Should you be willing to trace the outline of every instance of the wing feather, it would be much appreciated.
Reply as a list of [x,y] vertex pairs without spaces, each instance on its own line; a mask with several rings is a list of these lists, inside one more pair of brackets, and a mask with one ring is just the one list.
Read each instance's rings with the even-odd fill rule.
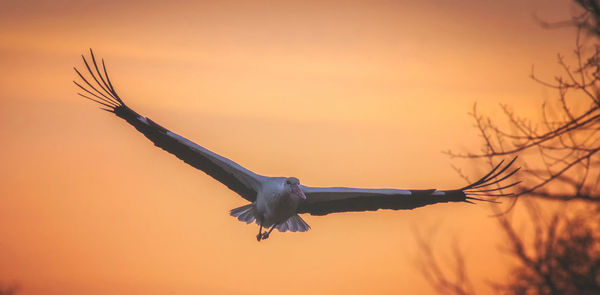
[[[490,199],[483,199],[479,197],[495,197],[514,196],[514,193],[502,193],[501,190],[516,186],[519,182],[499,186],[500,182],[515,174],[520,168],[507,172],[510,166],[515,162],[515,158],[499,171],[503,161],[482,178],[474,183],[461,189],[451,190],[411,190],[389,189],[373,189],[338,187],[316,187],[300,186],[307,198],[298,205],[297,213],[308,213],[312,215],[324,215],[332,213],[364,211],[375,211],[381,209],[403,210],[412,209],[432,204],[452,202],[472,202],[469,200],[487,201],[494,202]],[[493,184],[498,184],[498,188],[483,189]],[[504,177],[500,175],[507,173]]]
[[[251,202],[255,201],[262,181],[265,177],[257,174],[228,159],[213,152],[161,126],[150,119],[140,115],[127,106],[115,91],[109,78],[103,60],[102,64],[104,77],[99,69],[92,51],[90,50],[93,65],[93,69],[82,55],[85,66],[93,80],[86,79],[76,68],[75,70],[79,76],[89,88],[84,87],[80,83],[74,82],[78,87],[84,90],[86,94],[77,93],[86,98],[96,102],[107,108],[102,108],[113,113],[128,122],[157,146],[174,155],[188,164],[204,172],[219,181],[244,198]],[[96,88],[89,81],[96,81]],[[92,94],[93,98],[88,96]]]

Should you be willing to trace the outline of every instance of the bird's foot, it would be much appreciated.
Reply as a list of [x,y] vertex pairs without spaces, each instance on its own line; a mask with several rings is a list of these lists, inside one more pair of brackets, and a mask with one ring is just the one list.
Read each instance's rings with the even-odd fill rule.
[[263,239],[263,233],[258,233],[256,237],[258,242],[262,241],[260,240]]
[[269,237],[269,233],[268,232],[264,232],[262,235],[262,239],[264,240],[268,238]]

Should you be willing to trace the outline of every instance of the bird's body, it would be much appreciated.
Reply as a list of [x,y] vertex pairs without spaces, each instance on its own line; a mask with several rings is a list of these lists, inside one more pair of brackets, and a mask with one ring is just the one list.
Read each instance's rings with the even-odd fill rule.
[[282,177],[269,177],[259,191],[257,197],[255,204],[256,210],[256,219],[265,227],[269,227],[283,222],[292,216],[296,214],[296,210],[301,199],[292,193],[288,185],[286,185],[286,178]]
[[[296,177],[270,177],[257,174],[228,159],[201,146],[161,126],[150,119],[139,114],[126,105],[116,92],[109,78],[103,60],[102,62],[103,76],[92,52],[93,70],[84,57],[84,63],[93,80],[88,81],[77,69],[74,69],[88,87],[73,82],[86,93],[79,95],[103,105],[105,110],[114,114],[128,122],[157,146],[174,155],[188,164],[205,172],[251,203],[231,210],[230,214],[241,221],[248,223],[256,222],[260,227],[257,237],[259,241],[268,237],[272,230],[276,228],[280,231],[306,231],[311,228],[298,214],[324,215],[332,213],[358,211],[372,211],[382,209],[411,209],[436,203],[455,202],[471,202],[468,200],[481,200],[478,196],[489,197],[508,196],[513,194],[498,193],[499,190],[515,186],[518,182],[500,187],[501,182],[517,172],[518,168],[510,172],[506,172],[516,158],[502,168],[502,162],[479,180],[461,189],[449,190],[435,190],[373,189],[338,187],[313,187],[302,185]],[[271,227],[268,231],[262,233],[262,227]],[[498,187],[488,188],[495,183]]]

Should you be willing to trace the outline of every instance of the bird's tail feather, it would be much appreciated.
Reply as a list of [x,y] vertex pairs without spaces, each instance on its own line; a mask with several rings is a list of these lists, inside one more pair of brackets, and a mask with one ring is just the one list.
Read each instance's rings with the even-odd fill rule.
[[235,208],[230,211],[230,215],[237,218],[239,220],[248,224],[249,224],[256,220],[256,211],[255,207],[253,203],[250,204]]
[[307,231],[311,228],[310,227],[298,214],[292,216],[282,223],[277,226],[277,229],[281,232],[289,231],[294,232],[303,232]]

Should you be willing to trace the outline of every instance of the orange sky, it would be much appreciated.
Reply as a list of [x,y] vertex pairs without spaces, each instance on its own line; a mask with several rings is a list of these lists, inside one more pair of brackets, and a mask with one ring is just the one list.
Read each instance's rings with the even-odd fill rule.
[[115,86],[132,108],[173,130],[261,174],[296,176],[306,185],[418,188],[455,188],[464,184],[449,165],[455,162],[475,177],[486,168],[448,159],[440,150],[476,150],[479,140],[467,113],[475,101],[488,113],[499,115],[498,102],[513,104],[522,114],[535,114],[540,101],[554,94],[527,78],[533,63],[543,78],[556,74],[556,52],[570,53],[574,42],[573,30],[544,30],[533,20],[532,13],[549,20],[565,20],[573,9],[569,1],[400,1],[204,1],[198,5],[176,0],[150,4],[145,1],[61,1],[6,1],[0,4],[0,131],[2,142],[0,177],[0,282],[19,282],[23,294],[363,294],[370,291],[380,294],[416,293],[434,294],[415,267],[416,248],[412,228],[426,229],[439,225],[436,249],[445,254],[454,239],[469,253],[468,264],[478,289],[485,290],[485,279],[501,278],[507,261],[496,251],[501,235],[486,205],[444,204],[414,210],[342,214],[305,218],[313,229],[306,233],[277,233],[263,243],[255,242],[256,227],[242,224],[226,214],[229,209],[245,204],[243,200],[217,182],[155,147],[128,125],[75,95],[73,65],[82,65],[79,56],[91,47],[106,60]]

